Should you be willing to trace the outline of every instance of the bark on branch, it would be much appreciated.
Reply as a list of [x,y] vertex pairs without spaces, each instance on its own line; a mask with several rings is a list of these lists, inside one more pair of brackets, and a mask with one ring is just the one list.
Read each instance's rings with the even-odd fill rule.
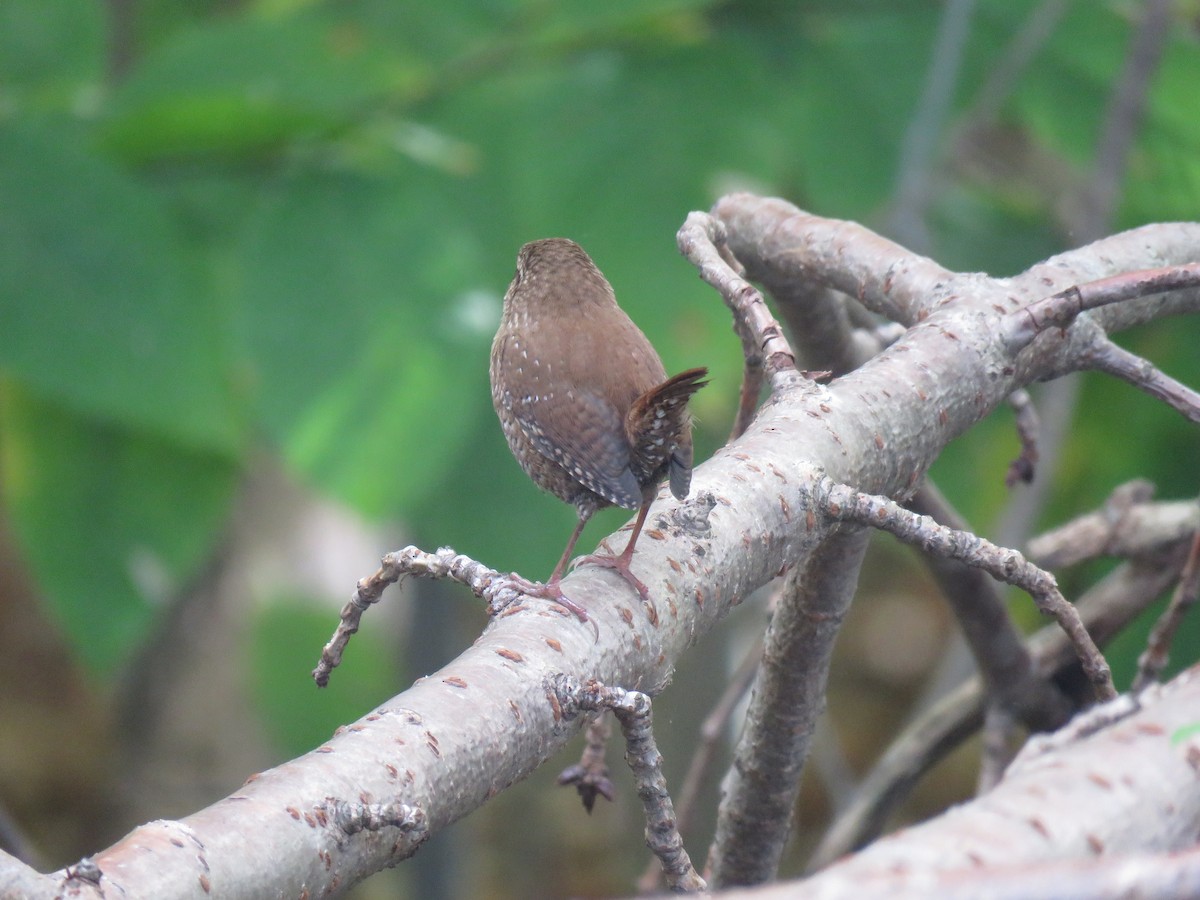
[[[333,895],[412,854],[426,837],[465,815],[534,770],[563,747],[586,718],[564,719],[544,685],[557,676],[656,694],[666,686],[677,659],[754,590],[789,569],[801,572],[839,529],[814,506],[815,486],[827,479],[901,502],[912,496],[943,447],[1028,383],[1087,367],[1108,332],[1161,316],[1200,309],[1200,292],[1193,290],[1116,303],[1080,315],[1066,328],[1047,330],[1014,353],[999,338],[1001,322],[1012,312],[1065,288],[1128,271],[1200,262],[1200,224],[1151,225],[1066,253],[1009,280],[953,273],[856,225],[810,216],[780,201],[740,194],[722,198],[711,214],[725,226],[729,248],[752,280],[790,282],[798,278],[850,296],[909,328],[893,345],[827,386],[784,377],[744,433],[695,470],[690,498],[679,503],[663,492],[653,507],[634,563],[654,602],[653,614],[618,575],[591,566],[567,577],[563,588],[590,613],[600,632],[556,613],[551,603],[527,599],[494,619],[471,648],[309,753],[251,778],[234,794],[181,820],[152,822],[92,857],[87,867],[42,878],[48,896],[62,890],[74,896],[227,897]],[[1036,838],[1047,855],[1062,841],[1088,841],[1051,831]],[[1126,847],[1127,830],[1101,835],[1106,851]]]
[[[1111,880],[1126,858],[1164,863],[1173,883],[1200,884],[1195,849],[1195,823],[1200,815],[1200,734],[1194,713],[1200,702],[1200,667],[1187,671],[1166,686],[1155,686],[1136,698],[1123,696],[1089,712],[1054,736],[1032,739],[996,788],[978,799],[878,842],[800,884],[793,883],[729,897],[805,899],[850,896],[966,898],[984,896],[1064,899],[1109,896],[1194,896],[1194,891],[1157,892],[1160,876],[1147,870],[1136,884],[1148,889],[1136,892],[1128,881],[1120,885],[1127,893],[1119,893]],[[1183,872],[1166,853],[1192,850]]]

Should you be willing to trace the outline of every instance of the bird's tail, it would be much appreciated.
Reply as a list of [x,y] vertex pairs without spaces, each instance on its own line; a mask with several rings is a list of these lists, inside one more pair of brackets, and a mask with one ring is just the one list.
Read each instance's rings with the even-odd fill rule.
[[707,383],[708,369],[701,367],[682,372],[644,393],[635,400],[626,417],[625,428],[632,450],[631,466],[641,483],[655,482],[662,478],[662,468],[667,467],[671,492],[678,499],[684,499],[689,491],[693,458],[690,417],[687,407],[690,397]]

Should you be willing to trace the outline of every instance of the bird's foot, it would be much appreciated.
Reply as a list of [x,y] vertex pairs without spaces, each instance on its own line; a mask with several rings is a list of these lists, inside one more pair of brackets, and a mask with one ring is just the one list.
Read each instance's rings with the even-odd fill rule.
[[651,606],[648,590],[643,582],[630,570],[630,557],[623,553],[616,555],[592,554],[581,557],[574,562],[576,566],[587,564],[613,569],[638,592],[644,604]]
[[551,601],[571,612],[582,622],[590,623],[598,640],[598,627],[594,619],[590,617],[585,609],[567,597],[560,587],[560,579],[553,579],[544,583],[529,580],[513,572],[504,578],[505,583],[521,593],[530,596]]

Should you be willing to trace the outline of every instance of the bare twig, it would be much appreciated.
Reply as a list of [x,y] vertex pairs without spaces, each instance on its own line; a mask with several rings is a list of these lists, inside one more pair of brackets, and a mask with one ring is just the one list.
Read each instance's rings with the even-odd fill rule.
[[950,160],[967,180],[983,179],[1011,187],[1014,175],[1027,179],[1039,187],[1049,187],[1052,199],[1071,192],[1080,179],[1070,177],[1066,164],[1044,151],[1029,148],[1020,141],[1014,148],[1013,141],[1016,132],[1001,121],[1001,111],[1030,66],[1053,36],[1072,0],[1042,0],[1028,15],[1013,36],[988,66],[987,77],[947,141]]
[[[700,730],[700,742],[692,758],[680,789],[676,806],[679,831],[683,833],[690,830],[699,794],[716,753],[721,738],[735,709],[751,686],[762,657],[763,644],[760,637],[745,655],[716,704],[702,723]],[[661,867],[653,859],[638,881],[638,893],[652,893],[657,889],[661,876]]]
[[603,685],[593,680],[583,686],[564,676],[557,676],[548,687],[567,719],[578,712],[591,712],[611,709],[621,726],[627,747],[625,757],[633,773],[638,795],[642,802],[647,822],[645,833],[647,844],[661,862],[669,888],[676,892],[696,892],[704,890],[706,885],[692,865],[679,833],[671,799],[661,769],[662,759],[653,737],[651,700],[647,694]]
[[1103,556],[1123,558],[1142,556],[1157,552],[1186,538],[1200,527],[1200,507],[1193,501],[1150,502],[1155,490],[1150,482],[1139,479],[1117,486],[1106,500],[1100,510],[1088,513],[1029,541],[1027,554],[1037,564],[1049,569],[1056,569]]
[[1131,689],[1138,693],[1152,683],[1156,682],[1167,665],[1170,647],[1176,632],[1185,614],[1200,598],[1200,531],[1197,531],[1192,543],[1188,558],[1175,591],[1168,606],[1151,631],[1146,649],[1139,658],[1138,669]]
[[1030,304],[1006,316],[1001,324],[1002,338],[1010,352],[1018,352],[1049,328],[1067,328],[1081,313],[1104,306],[1143,298],[1170,291],[1197,288],[1200,284],[1200,264],[1186,264],[1155,269],[1123,273],[1072,287]]
[[1150,82],[1160,62],[1170,31],[1173,0],[1148,0],[1141,7],[1142,15],[1109,105],[1099,140],[1088,189],[1080,199],[1082,207],[1076,224],[1078,241],[1085,243],[1101,236],[1111,230],[1128,157],[1146,106]]
[[611,802],[614,798],[614,787],[610,779],[606,759],[606,746],[612,730],[608,719],[602,712],[590,722],[585,733],[585,746],[579,763],[570,766],[558,776],[557,783],[562,786],[571,785],[575,787],[587,812],[591,813],[598,795]]
[[934,45],[928,55],[929,66],[918,105],[901,142],[897,183],[893,195],[893,207],[886,230],[894,237],[918,252],[929,252],[931,242],[926,215],[931,198],[940,137],[954,96],[965,48],[969,37],[974,0],[951,0],[944,5]]
[[[754,279],[769,294],[788,329],[792,347],[805,366],[811,369],[827,370],[838,376],[854,369],[901,337],[907,329],[898,323],[879,321],[844,293],[808,278],[800,277],[787,266],[759,266],[753,274]],[[852,326],[852,316],[855,312],[862,321],[857,328]]]
[[1021,450],[1018,456],[1010,465],[1005,481],[1007,487],[1012,488],[1019,482],[1029,483],[1033,481],[1039,457],[1038,439],[1040,430],[1040,423],[1037,411],[1028,392],[1023,388],[1009,395],[1008,402],[1014,413],[1017,432],[1020,442]]
[[[1072,706],[1055,686],[1035,674],[1030,656],[994,580],[981,569],[937,553],[924,553],[924,558],[955,615],[974,657],[981,676],[994,702],[1033,729],[1056,728],[1069,717]],[[968,526],[933,484],[925,483],[905,506],[915,514],[929,517],[941,525],[959,532],[967,532]]]
[[[411,545],[382,557],[380,569],[359,581],[351,598],[341,611],[339,624],[330,640],[322,649],[321,658],[312,675],[318,686],[325,687],[333,670],[340,664],[345,648],[353,634],[358,631],[361,618],[367,608],[378,601],[386,587],[410,575],[433,578],[448,578],[466,586],[477,596],[487,601],[489,615],[513,612],[520,607],[514,605],[523,595],[513,588],[507,576],[449,548],[441,548],[433,554]],[[549,609],[571,615],[566,609],[552,604]]]
[[822,509],[835,520],[853,522],[884,530],[904,541],[982,569],[996,578],[1025,590],[1043,613],[1055,619],[1068,635],[1078,654],[1085,673],[1092,684],[1098,700],[1106,700],[1116,696],[1109,667],[1079,618],[1078,612],[1062,595],[1053,576],[1028,562],[1018,551],[1001,548],[978,536],[940,526],[927,517],[916,516],[889,499],[859,492],[848,486],[825,479],[819,490],[823,496]]
[[701,278],[718,291],[732,312],[734,328],[742,342],[745,361],[745,369],[738,412],[732,434],[735,438],[745,431],[755,412],[764,377],[770,377],[773,387],[780,376],[795,371],[795,355],[778,323],[771,314],[760,292],[742,277],[742,268],[728,248],[725,224],[705,212],[691,212],[678,232],[677,241],[680,252],[697,268]]
[[1012,40],[1003,49],[996,63],[991,66],[986,80],[974,100],[968,118],[980,122],[989,123],[995,120],[1008,97],[1029,65],[1051,36],[1069,5],[1071,0],[1045,0],[1032,11]]
[[1163,402],[1193,422],[1200,423],[1200,393],[1168,376],[1148,361],[1128,351],[1109,340],[1100,340],[1087,358],[1090,367],[1126,381],[1138,389]]
[[[836,375],[844,374],[879,352],[886,345],[885,338],[872,330],[852,328],[848,308],[849,298],[837,291],[802,279],[772,277],[774,272],[764,271],[757,280],[773,300],[788,330],[792,345],[803,365],[809,369],[829,370]],[[894,323],[887,323],[884,327],[893,340],[906,329]]]

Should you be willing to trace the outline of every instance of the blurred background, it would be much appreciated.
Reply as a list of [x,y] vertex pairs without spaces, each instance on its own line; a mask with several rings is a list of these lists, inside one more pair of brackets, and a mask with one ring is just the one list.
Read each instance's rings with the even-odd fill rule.
[[[585,245],[672,371],[706,364],[713,383],[696,397],[698,460],[724,442],[736,402],[742,358],[724,306],[676,253],[673,234],[689,212],[736,188],[782,196],[819,215],[856,219],[952,268],[1007,275],[1080,242],[1148,222],[1196,218],[1200,202],[1200,9],[1195,4],[1109,0],[810,0],[444,0],[432,5],[380,0],[2,0],[0,17],[0,836],[43,869],[71,863],[152,818],[185,815],[233,791],[249,774],[299,754],[459,653],[485,625],[481,606],[460,587],[409,583],[372,609],[325,692],[308,677],[352,587],[391,548],[450,545],[495,567],[544,578],[562,549],[574,511],[533,487],[510,456],[489,403],[488,351],[518,247],[534,237],[569,236]],[[1125,385],[1088,375],[1036,394],[1048,432],[1039,479],[1010,493],[1002,482],[1018,441],[1003,409],[950,446],[932,475],[981,533],[1020,544],[1032,531],[1098,505],[1117,483],[1144,475],[1172,500],[1197,493],[1196,429]],[[357,897],[562,897],[626,893],[647,861],[639,808],[616,747],[609,753],[621,796],[589,816],[552,780],[574,751],[425,846],[414,860],[359,887]],[[952,625],[918,559],[886,539],[877,540],[838,652],[818,764],[810,766],[787,873],[797,874],[823,823],[911,711],[963,675]],[[655,712],[671,784],[680,782],[702,720],[765,622],[764,605],[743,605],[681,665]],[[1200,386],[1200,321],[1184,319],[1140,327],[1119,340],[1184,382]],[[973,791],[975,750],[966,747],[924,782],[905,815],[923,816]],[[703,860],[724,746],[687,844]],[[1144,621],[1112,650],[1119,685],[1126,685],[1148,626]],[[581,553],[629,517],[611,510],[587,528]],[[1200,633],[1193,626],[1175,650],[1178,663],[1194,661]],[[1073,597],[1105,567],[1060,575]],[[1013,612],[1028,628],[1040,624],[1026,597],[1013,596]],[[1131,117],[1113,98],[1133,96]]]

